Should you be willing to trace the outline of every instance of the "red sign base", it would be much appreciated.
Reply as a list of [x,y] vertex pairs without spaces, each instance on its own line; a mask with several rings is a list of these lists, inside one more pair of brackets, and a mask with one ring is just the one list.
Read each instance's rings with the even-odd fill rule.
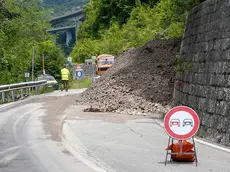
[[[180,144],[180,152],[172,152],[172,150],[167,150],[166,154],[165,165],[166,167],[168,160],[168,155],[194,155],[195,157],[196,166],[197,168],[197,164],[198,162],[196,148],[194,138],[193,136],[192,139],[194,147],[194,152],[183,152],[182,149],[182,140],[179,140]],[[174,140],[173,138],[169,136],[168,145],[169,148],[171,142],[172,146],[174,144]],[[170,158],[170,163],[172,160],[170,156]]]

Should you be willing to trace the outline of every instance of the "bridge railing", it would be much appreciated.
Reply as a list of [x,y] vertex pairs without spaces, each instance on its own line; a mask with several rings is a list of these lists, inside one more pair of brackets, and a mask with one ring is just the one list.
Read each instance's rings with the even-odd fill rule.
[[0,86],[1,99],[0,102],[2,103],[9,102],[9,101],[13,102],[17,99],[23,98],[26,96],[32,95],[31,94],[32,90],[35,94],[38,94],[39,88],[41,91],[45,89],[45,86],[47,83],[48,82],[45,80],[40,81],[26,82],[25,82],[21,83],[6,85],[4,85]]

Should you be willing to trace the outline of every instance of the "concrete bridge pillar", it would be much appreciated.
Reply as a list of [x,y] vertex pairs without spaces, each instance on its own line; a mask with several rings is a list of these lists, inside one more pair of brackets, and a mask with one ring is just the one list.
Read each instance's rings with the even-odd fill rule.
[[79,39],[77,39],[79,27],[81,22],[78,20],[76,21],[75,22],[76,27],[75,25],[76,28],[75,28],[76,42],[75,44],[77,44],[77,40]]
[[66,32],[66,45],[68,46],[71,40],[73,39],[71,31],[70,30]]

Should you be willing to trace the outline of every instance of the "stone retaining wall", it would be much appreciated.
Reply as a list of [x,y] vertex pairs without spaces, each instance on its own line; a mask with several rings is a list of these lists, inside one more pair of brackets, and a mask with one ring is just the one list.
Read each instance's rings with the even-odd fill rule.
[[96,65],[88,64],[84,64],[82,65],[84,76],[91,77],[96,75]]
[[[83,70],[83,78],[86,77],[91,77],[96,76],[96,69],[97,69],[95,64],[91,65],[93,64],[81,64],[81,66]],[[75,76],[75,71],[77,66],[75,65],[73,65],[72,68],[74,72],[73,76],[74,74]]]
[[184,35],[181,46],[180,59],[181,64],[179,63],[175,86],[174,97],[174,105],[185,105],[190,107],[197,111],[200,117],[201,122],[201,126],[198,134],[215,142],[230,146],[230,0],[208,0],[193,8],[193,9],[188,16]]

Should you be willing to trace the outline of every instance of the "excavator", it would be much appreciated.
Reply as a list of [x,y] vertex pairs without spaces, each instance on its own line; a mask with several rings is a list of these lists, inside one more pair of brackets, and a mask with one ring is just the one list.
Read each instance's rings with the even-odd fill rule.
[[104,74],[106,70],[108,70],[114,63],[114,56],[109,54],[100,54],[102,55],[98,55],[96,58],[96,65],[97,69],[96,71],[96,75],[99,75],[100,76]]

